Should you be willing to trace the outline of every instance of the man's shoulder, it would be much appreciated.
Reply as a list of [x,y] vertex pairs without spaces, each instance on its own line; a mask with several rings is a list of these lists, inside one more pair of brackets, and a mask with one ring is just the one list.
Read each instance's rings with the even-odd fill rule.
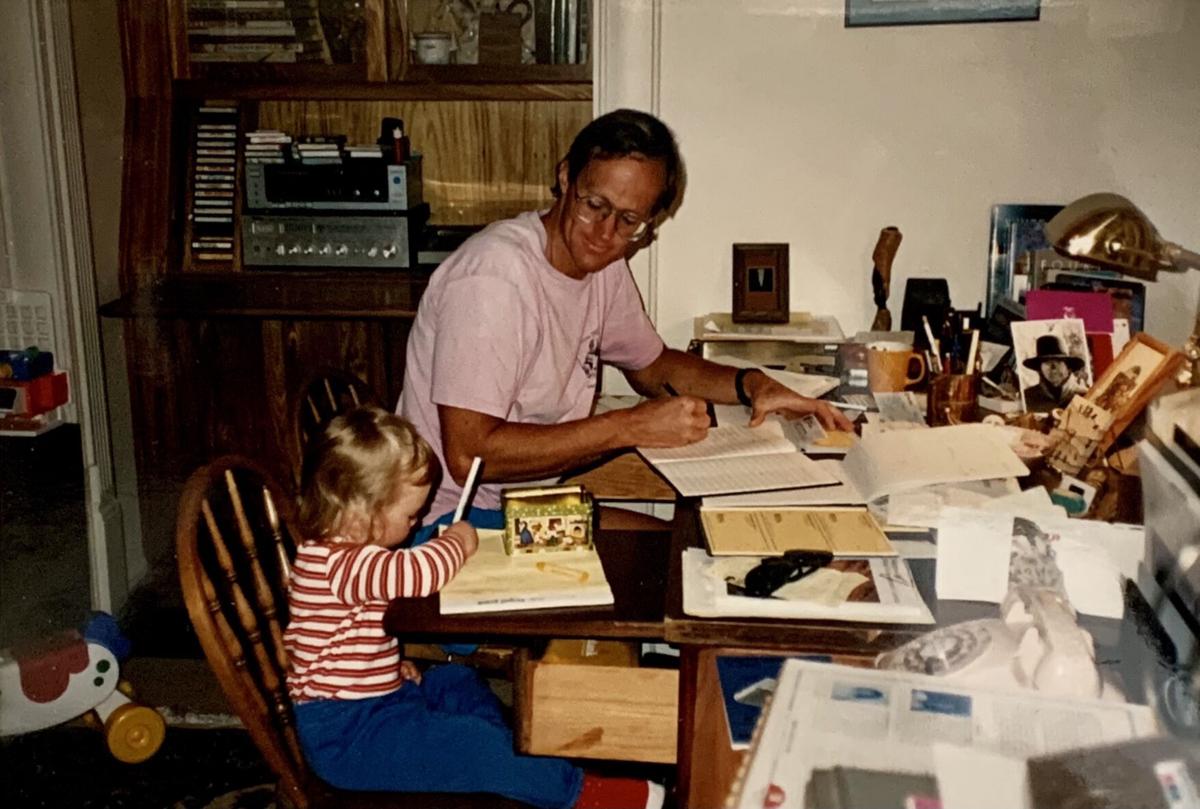
[[439,270],[446,280],[471,276],[511,277],[514,273],[538,260],[540,256],[538,236],[532,225],[541,226],[535,214],[524,214],[517,217],[493,223],[468,239],[443,263]]

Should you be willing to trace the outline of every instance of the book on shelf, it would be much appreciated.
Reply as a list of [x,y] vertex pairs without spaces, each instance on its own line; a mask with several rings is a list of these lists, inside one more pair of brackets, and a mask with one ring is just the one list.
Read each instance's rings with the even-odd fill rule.
[[778,422],[770,421],[754,428],[734,424],[712,428],[703,440],[687,446],[666,449],[638,448],[639,453],[684,496],[695,496],[771,490],[835,484],[837,480],[805,455],[785,436],[783,428]]
[[507,555],[504,548],[503,530],[479,530],[479,550],[465,564],[456,577],[440,591],[440,610],[442,614],[480,613],[578,606],[600,606],[613,604],[614,600],[598,553],[594,550],[575,550],[568,554],[549,556],[534,554]]

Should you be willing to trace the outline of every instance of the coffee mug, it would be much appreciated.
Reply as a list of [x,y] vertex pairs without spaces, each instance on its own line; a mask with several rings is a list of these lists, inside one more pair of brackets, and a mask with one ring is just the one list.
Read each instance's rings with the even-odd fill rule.
[[875,342],[867,345],[867,364],[869,389],[873,392],[899,392],[922,381],[925,377],[927,370],[924,357],[913,351],[909,344],[898,342]]

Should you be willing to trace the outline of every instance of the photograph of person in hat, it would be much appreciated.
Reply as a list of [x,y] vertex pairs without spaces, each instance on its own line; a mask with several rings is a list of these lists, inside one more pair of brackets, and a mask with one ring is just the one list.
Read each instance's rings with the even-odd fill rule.
[[[1082,321],[1074,320],[1032,321],[1013,324],[1014,349],[1021,369],[1020,374],[1023,383],[1022,394],[1026,412],[1047,412],[1055,408],[1066,406],[1073,396],[1084,393],[1090,385],[1086,344]],[[1076,349],[1077,353],[1064,348],[1064,343]],[[1030,379],[1036,373],[1036,380]]]

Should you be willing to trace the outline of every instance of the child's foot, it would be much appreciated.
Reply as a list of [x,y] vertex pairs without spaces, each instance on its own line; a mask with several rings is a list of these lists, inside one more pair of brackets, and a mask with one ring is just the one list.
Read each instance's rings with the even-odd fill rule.
[[575,809],[661,809],[665,799],[665,790],[663,786],[651,781],[636,779],[606,777],[585,773],[582,789],[575,805]]

